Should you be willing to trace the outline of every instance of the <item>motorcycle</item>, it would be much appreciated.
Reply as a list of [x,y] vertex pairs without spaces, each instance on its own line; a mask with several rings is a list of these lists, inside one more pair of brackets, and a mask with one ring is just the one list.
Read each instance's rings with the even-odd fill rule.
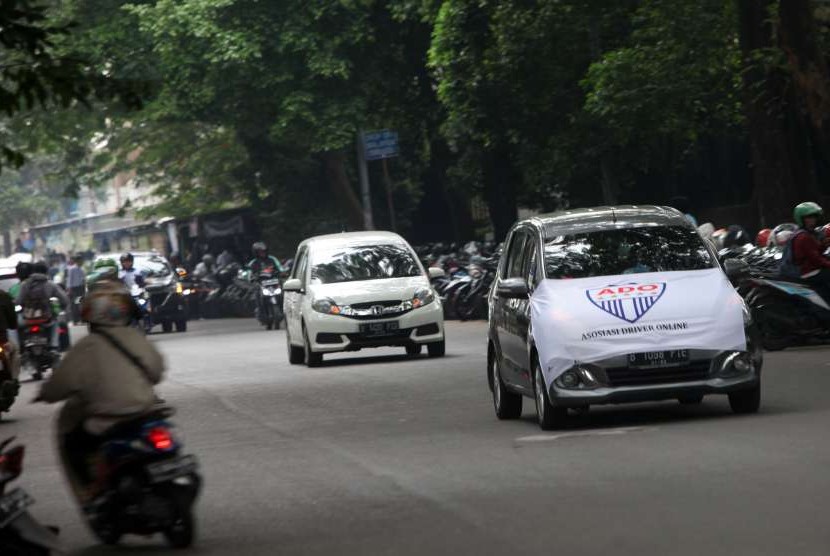
[[260,291],[260,297],[257,314],[261,324],[265,325],[268,330],[279,329],[280,324],[284,317],[283,312],[283,296],[282,285],[279,278],[272,273],[264,272],[259,275],[258,280]]
[[453,293],[452,304],[455,315],[462,321],[487,318],[488,313],[487,296],[494,280],[498,262],[481,260],[470,264],[468,268],[470,280],[460,285]]
[[201,481],[195,456],[182,454],[182,446],[172,432],[173,425],[167,420],[175,413],[172,407],[160,406],[152,412],[115,426],[107,433],[103,443],[96,452],[97,464],[92,488],[95,493],[90,502],[83,504],[83,511],[91,529],[104,544],[116,545],[126,533],[146,536],[162,533],[172,548],[187,548],[193,543],[195,532],[193,505],[200,491]]
[[0,345],[0,418],[3,412],[8,412],[15,401],[20,389],[20,383],[12,374],[11,360],[9,354]]
[[153,327],[153,322],[150,297],[145,288],[137,284],[133,284],[130,289],[130,294],[139,310],[139,317],[134,321],[133,325],[141,330],[146,334],[150,334]]
[[52,327],[58,324],[52,319],[38,319],[36,320],[24,320],[23,325],[19,332],[21,344],[21,367],[32,369],[34,380],[41,380],[46,371],[56,366],[60,359],[60,354],[51,346]]
[[7,485],[21,475],[25,450],[21,444],[11,447],[14,437],[0,443],[0,553],[4,556],[28,556],[47,555],[63,551],[57,535],[57,529],[45,527],[36,521],[27,511],[34,503],[34,499],[19,487],[7,493]]

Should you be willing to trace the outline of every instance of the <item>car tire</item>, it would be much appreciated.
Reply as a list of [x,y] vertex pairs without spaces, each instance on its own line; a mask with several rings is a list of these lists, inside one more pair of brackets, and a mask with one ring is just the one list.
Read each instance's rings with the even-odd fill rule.
[[492,391],[494,407],[496,415],[499,420],[512,420],[519,419],[522,413],[523,399],[522,395],[510,391],[505,387],[500,375],[500,364],[498,356],[494,353],[490,359],[490,378],[492,386]]
[[442,357],[446,354],[445,344],[445,340],[441,340],[443,341],[427,344],[428,354],[430,358]]
[[173,323],[169,321],[163,321],[161,324],[163,333],[168,333],[172,332],[173,328]]
[[176,331],[180,333],[182,332],[186,332],[187,330],[187,321],[185,320],[180,320],[175,322]]
[[743,390],[731,393],[728,395],[730,407],[735,414],[752,414],[759,411],[761,399],[761,389],[759,385],[749,390]]
[[567,408],[555,407],[551,405],[540,364],[534,359],[533,365],[534,373],[534,395],[537,411],[537,419],[541,429],[547,431],[556,429],[562,426],[567,417]]
[[323,353],[314,352],[309,341],[307,331],[303,327],[304,345],[304,361],[307,367],[311,368],[321,366],[323,359]]
[[406,346],[406,354],[411,357],[417,356],[421,354],[422,348],[422,344],[410,344]]
[[293,365],[299,365],[304,363],[305,357],[304,349],[301,347],[294,346],[291,342],[290,336],[286,330],[286,335],[287,347],[289,363]]
[[678,399],[679,403],[683,405],[698,405],[702,403],[704,396],[702,395],[690,395],[688,396],[683,396]]

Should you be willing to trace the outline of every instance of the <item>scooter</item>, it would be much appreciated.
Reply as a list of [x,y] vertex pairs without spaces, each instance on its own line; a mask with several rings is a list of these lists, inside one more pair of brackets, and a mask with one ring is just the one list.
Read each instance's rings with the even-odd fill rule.
[[7,485],[21,475],[25,450],[21,444],[11,447],[14,437],[0,443],[0,553],[4,556],[46,556],[63,551],[57,535],[57,529],[45,527],[36,521],[27,511],[34,503],[34,499],[21,488],[17,488],[7,493]]
[[279,278],[270,273],[261,273],[258,279],[261,297],[258,306],[258,316],[260,323],[266,326],[267,330],[278,329],[283,318],[283,295],[282,286]]
[[54,320],[46,319],[24,320],[23,326],[19,331],[21,343],[21,367],[32,369],[34,380],[41,380],[45,372],[55,367],[60,359],[60,355],[52,346],[52,327],[58,325]]
[[[94,456],[96,473],[90,488],[93,494],[90,501],[82,504],[84,513],[91,529],[104,544],[116,545],[124,534],[151,535],[161,532],[173,548],[185,548],[193,544],[195,529],[192,507],[200,491],[201,481],[195,456],[182,454],[182,446],[172,432],[173,425],[168,421],[175,411],[167,406],[160,406],[154,411],[118,425],[108,432],[103,443]],[[61,459],[67,463],[66,454]]]
[[745,301],[760,329],[763,347],[770,351],[781,350],[792,346],[825,344],[830,343],[830,305],[808,284],[784,280],[768,276],[748,276],[739,283],[737,290],[744,296]]
[[138,328],[146,334],[150,334],[153,327],[153,320],[151,308],[151,302],[145,288],[133,283],[130,293],[135,303],[139,310],[140,317],[133,323],[136,328]]

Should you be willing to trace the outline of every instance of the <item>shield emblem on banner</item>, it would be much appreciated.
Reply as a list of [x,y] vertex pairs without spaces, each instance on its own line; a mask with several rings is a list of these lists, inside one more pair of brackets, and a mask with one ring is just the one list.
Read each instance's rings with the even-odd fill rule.
[[639,320],[659,301],[666,289],[666,283],[630,283],[613,285],[587,290],[586,294],[591,303],[603,311],[622,320],[633,324]]

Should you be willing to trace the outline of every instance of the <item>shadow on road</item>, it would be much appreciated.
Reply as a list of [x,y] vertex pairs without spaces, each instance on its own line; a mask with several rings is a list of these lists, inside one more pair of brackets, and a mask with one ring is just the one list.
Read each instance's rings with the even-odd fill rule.
[[320,368],[346,366],[384,364],[407,361],[414,362],[430,362],[434,363],[443,359],[453,359],[461,356],[448,354],[439,359],[430,358],[426,355],[413,356],[409,356],[405,354],[393,355],[364,356],[349,358],[343,358],[324,360]]
[[[730,408],[716,397],[695,406],[685,406],[675,402],[653,402],[628,406],[610,406],[593,408],[587,413],[580,414],[570,413],[568,418],[558,430],[562,432],[637,426],[649,426],[679,424],[687,422],[733,418],[733,419],[752,418],[793,413],[799,411],[792,408],[786,408],[779,405],[762,407],[758,415],[741,416],[733,414]],[[521,420],[538,429],[536,413],[532,410],[522,415]]]

